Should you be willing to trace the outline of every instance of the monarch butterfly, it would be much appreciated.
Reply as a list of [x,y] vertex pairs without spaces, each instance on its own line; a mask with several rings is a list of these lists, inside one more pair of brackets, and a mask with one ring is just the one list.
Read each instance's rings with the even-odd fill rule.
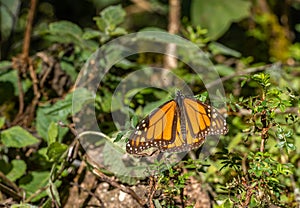
[[207,135],[216,135],[225,134],[228,132],[226,121],[220,113],[216,109],[193,98],[185,97],[179,90],[176,94],[175,99],[167,102],[160,106],[143,119],[137,126],[135,130],[132,132],[126,145],[126,151],[130,154],[138,154],[149,148],[154,147],[160,150],[160,151],[177,152],[187,151],[198,147],[202,145]]

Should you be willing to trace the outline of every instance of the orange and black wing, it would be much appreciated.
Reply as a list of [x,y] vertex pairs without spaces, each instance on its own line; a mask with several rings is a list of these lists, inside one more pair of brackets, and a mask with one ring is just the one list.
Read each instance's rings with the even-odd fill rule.
[[175,99],[167,102],[159,107],[139,123],[133,133],[130,135],[129,140],[126,145],[126,151],[131,154],[137,154],[149,148],[154,147],[162,151],[177,152],[187,151],[198,147],[203,144],[206,136],[215,135],[226,134],[228,130],[227,128],[226,121],[220,113],[216,109],[197,100],[192,98],[186,98],[179,91]]
[[217,135],[226,134],[228,130],[225,118],[214,108],[195,99],[191,98],[184,98],[183,102],[183,106],[185,113],[187,123],[186,127],[188,132],[190,133],[192,138],[198,138],[205,137],[211,135]]
[[162,147],[173,143],[176,137],[178,117],[177,105],[175,101],[172,100],[165,103],[159,107],[151,113],[138,124],[136,128],[132,133],[129,138],[129,140],[126,145],[126,151],[131,154],[137,154],[148,148],[155,147],[159,149]]
[[180,121],[185,122],[185,126],[189,125],[188,124],[188,121],[185,119],[181,119],[178,116],[177,121],[176,134],[174,142],[164,146],[161,149],[161,151],[168,152],[180,152],[187,151],[200,147],[203,143],[205,139],[204,137],[194,137],[192,134],[192,133],[189,128],[187,128],[185,129],[181,127],[183,126]]

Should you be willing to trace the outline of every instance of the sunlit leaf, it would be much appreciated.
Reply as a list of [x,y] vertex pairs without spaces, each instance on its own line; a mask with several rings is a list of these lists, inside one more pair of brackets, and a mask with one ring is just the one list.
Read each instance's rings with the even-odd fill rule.
[[0,129],[4,126],[5,122],[5,117],[0,117]]
[[58,130],[57,123],[53,122],[51,122],[48,128],[48,144],[54,143],[56,141],[58,134]]
[[55,142],[50,144],[47,150],[47,155],[50,161],[58,161],[64,152],[67,150],[68,146],[64,144],[57,142]]
[[22,160],[14,160],[12,161],[11,162],[12,168],[8,174],[5,176],[8,178],[12,181],[15,181],[24,175],[26,171],[27,166],[25,162]]
[[8,147],[14,147],[19,148],[24,147],[35,144],[39,142],[39,140],[27,131],[21,127],[19,126],[15,126],[1,132],[1,140],[4,145]]
[[[28,197],[35,193],[37,190],[41,188],[46,186],[48,182],[49,178],[49,172],[40,172],[34,171],[20,179],[20,187],[24,189],[26,193],[26,197]],[[46,190],[36,196],[32,201],[37,201],[41,198],[47,196]]]

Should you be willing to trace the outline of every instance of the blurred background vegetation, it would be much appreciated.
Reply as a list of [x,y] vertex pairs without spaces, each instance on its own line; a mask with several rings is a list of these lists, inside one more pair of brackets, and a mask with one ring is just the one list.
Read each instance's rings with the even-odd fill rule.
[[[299,122],[300,62],[300,0],[209,0],[168,0],[64,0],[0,0],[1,21],[0,76],[0,205],[6,207],[193,207],[300,207],[300,127]],[[210,157],[202,160],[197,151],[190,152],[181,162],[154,176],[136,179],[118,177],[104,169],[99,169],[100,164],[93,164],[86,156],[75,138],[77,134],[72,121],[72,93],[77,76],[83,65],[95,50],[114,38],[142,30],[160,30],[179,35],[199,46],[211,60],[221,77],[225,89],[227,118],[229,133],[223,136]],[[128,74],[145,66],[164,66],[171,69],[187,83],[196,95],[205,92],[204,85],[187,66],[179,62],[175,66],[158,54],[138,54],[112,68],[99,87],[95,103],[100,129],[116,143],[125,143],[126,138],[120,136],[130,128],[120,134],[111,119],[111,98],[118,83]],[[133,117],[141,118],[158,105],[152,105],[166,98],[166,93],[152,88],[138,93],[129,104]]]

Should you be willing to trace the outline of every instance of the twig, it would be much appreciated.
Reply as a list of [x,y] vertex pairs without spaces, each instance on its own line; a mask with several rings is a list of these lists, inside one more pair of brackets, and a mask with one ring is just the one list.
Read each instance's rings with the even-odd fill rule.
[[178,0],[169,0],[170,10],[169,15],[169,19],[168,32],[172,34],[174,34],[178,33],[180,26],[180,1]]
[[[137,195],[132,189],[119,184],[111,178],[102,173],[97,167],[93,167],[92,171],[91,172],[95,174],[97,176],[103,181],[107,182],[108,183],[112,186],[119,189],[124,192],[131,195],[141,206],[143,206],[147,203]],[[90,163],[89,163],[89,164],[93,165]]]
[[6,196],[11,196],[11,198],[13,198],[15,200],[20,201],[22,200],[22,196],[16,192],[11,188],[1,183],[0,184],[0,189],[1,193],[5,193],[8,195]]
[[[81,186],[77,183],[71,182],[70,184],[77,187],[78,188],[84,191],[85,192],[86,192],[90,195],[96,198],[103,208],[104,206],[104,204],[100,197],[96,194],[89,190]],[[96,187],[93,187],[92,190],[95,190],[98,186],[98,184],[96,184]]]
[[50,74],[54,67],[54,63],[56,62],[54,58],[50,56],[45,52],[39,52],[35,55],[37,55],[37,57],[41,58],[44,63],[42,64],[47,65],[47,69],[48,68],[40,80],[39,84],[41,89],[44,87],[44,84],[49,74]]
[[243,204],[242,203],[242,207],[248,207],[250,203],[251,199],[252,196],[254,192],[251,187],[247,187],[246,196],[246,198]]
[[33,21],[35,13],[37,2],[37,0],[31,0],[31,3],[28,16],[24,38],[24,41],[22,53],[24,59],[27,59],[29,56],[30,42],[32,29]]
[[[180,25],[180,1],[178,0],[169,0],[169,6],[170,4],[169,13],[169,20],[168,31],[170,34],[174,34],[178,33]],[[177,59],[174,57],[169,55],[165,55],[164,58],[164,68],[169,69],[176,68],[177,66]],[[166,54],[171,54],[175,55],[176,53],[176,44],[167,44],[166,50]]]
[[20,192],[20,190],[18,186],[12,181],[8,178],[0,171],[0,179],[1,183],[0,184],[0,190],[7,193],[13,197],[13,198],[17,200],[21,200],[22,198],[22,196],[17,192]]
[[260,152],[264,152],[265,143],[268,137],[268,131],[272,125],[267,123],[267,118],[266,111],[264,110],[261,115],[261,121],[263,126],[262,128],[261,137],[261,141]]
[[54,205],[58,208],[59,206],[58,202],[56,201],[54,191],[53,193],[52,185],[49,186],[50,195],[51,193],[52,203],[54,203]]
[[130,0],[139,8],[143,10],[141,11],[146,11],[151,12],[152,8],[151,3],[145,0]]
[[26,73],[28,66],[33,65],[28,62],[30,62],[29,55],[30,43],[32,28],[35,11],[37,3],[37,0],[31,0],[31,3],[28,15],[25,32],[24,35],[24,39],[22,53],[16,57],[12,58],[13,67],[17,69],[18,71],[18,79],[19,99],[19,110],[17,115],[15,119],[12,123],[15,124],[19,122],[19,121],[23,119],[23,116],[20,116],[23,114],[24,110],[24,94],[22,86],[22,78],[21,80],[22,74]]
[[39,189],[24,201],[26,203],[30,202],[31,200],[44,191],[48,188],[49,188],[49,185],[47,185]]
[[32,80],[34,95],[34,97],[31,104],[29,112],[28,123],[26,124],[30,124],[34,118],[35,109],[39,101],[40,95],[40,93],[38,87],[38,82],[37,78],[33,65],[31,58],[29,61],[29,68],[30,76]]
[[153,202],[153,197],[155,193],[157,188],[157,184],[155,182],[154,176],[150,176],[150,181],[149,185],[150,187],[150,191],[148,200],[149,202],[150,208],[155,208],[155,206]]
[[21,73],[19,69],[18,71],[18,77],[17,75],[18,81],[17,79],[18,84],[17,87],[18,85],[19,95],[19,110],[17,116],[18,117],[23,114],[24,108],[24,93],[22,85]]
[[14,189],[16,192],[20,191],[20,190],[16,184],[8,178],[0,171],[0,176],[1,182],[2,182]]

